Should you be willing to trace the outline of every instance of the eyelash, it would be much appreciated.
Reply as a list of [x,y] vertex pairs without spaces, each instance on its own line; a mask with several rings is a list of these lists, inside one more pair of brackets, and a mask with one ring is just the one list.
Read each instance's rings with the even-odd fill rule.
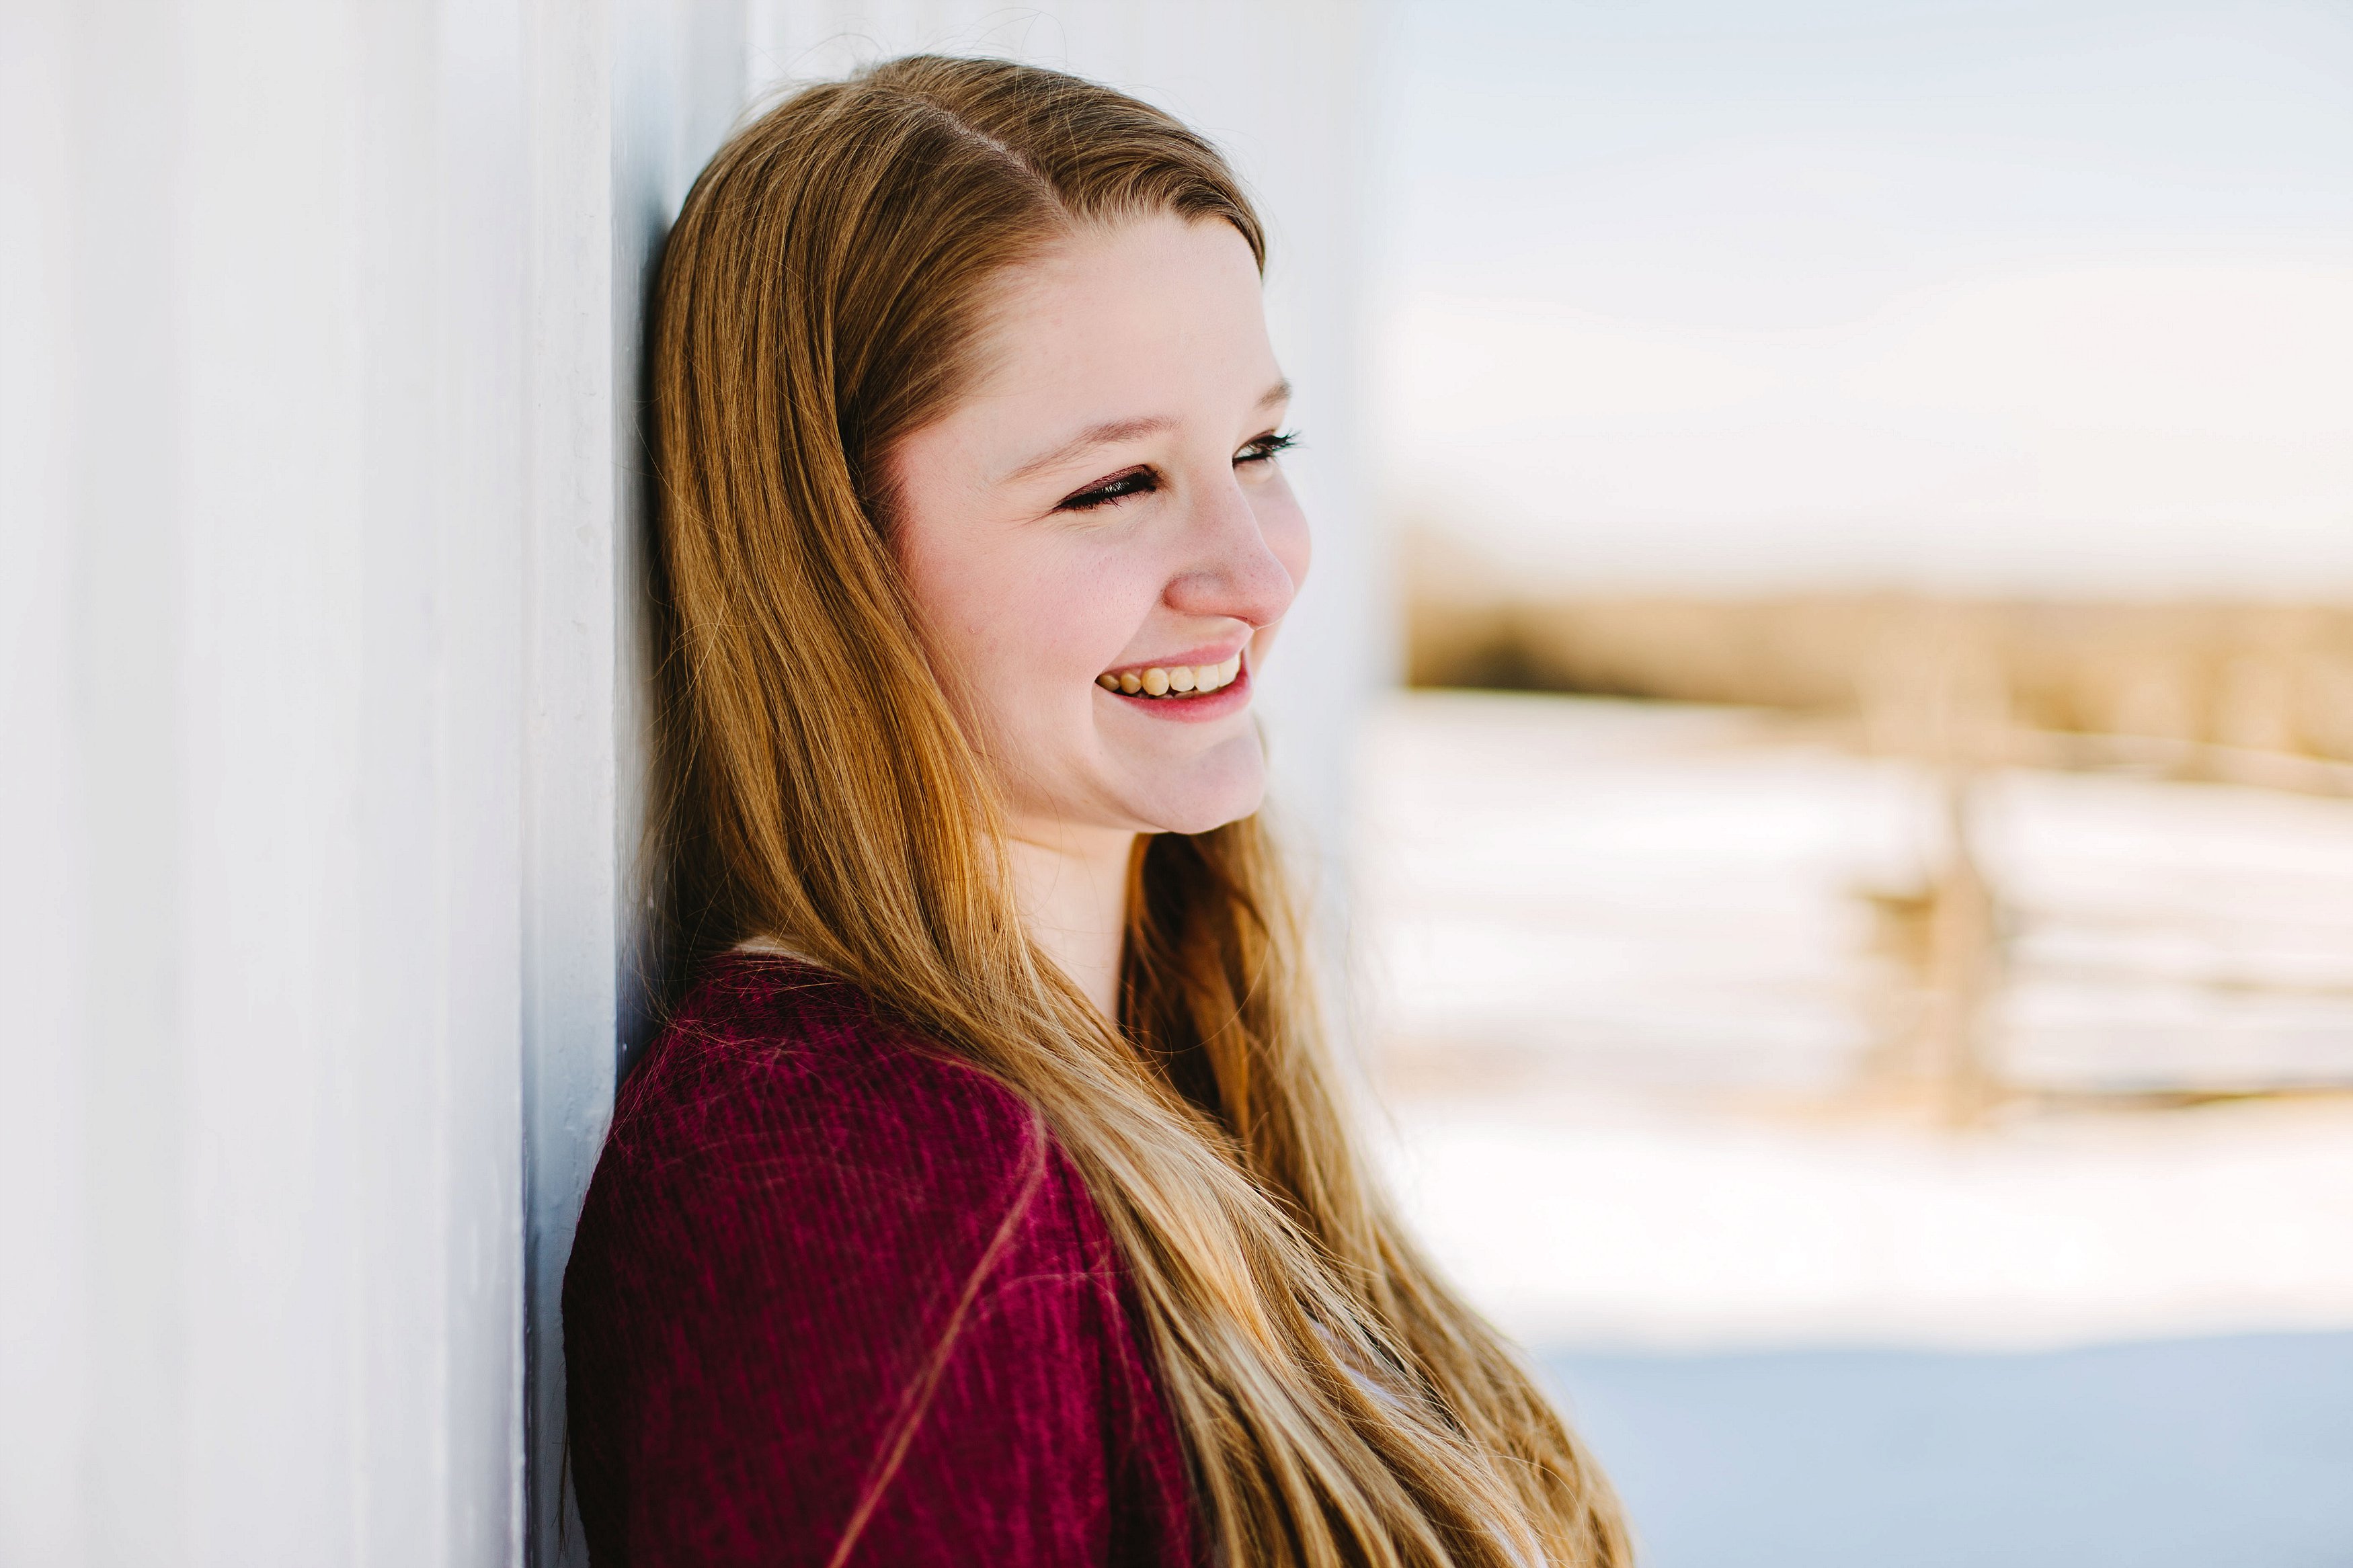
[[[1134,495],[1151,493],[1159,488],[1158,478],[1150,468],[1139,468],[1069,497],[1057,505],[1059,510],[1091,510],[1123,500]],[[1295,432],[1265,435],[1245,445],[1236,456],[1236,463],[1270,461],[1300,443]]]

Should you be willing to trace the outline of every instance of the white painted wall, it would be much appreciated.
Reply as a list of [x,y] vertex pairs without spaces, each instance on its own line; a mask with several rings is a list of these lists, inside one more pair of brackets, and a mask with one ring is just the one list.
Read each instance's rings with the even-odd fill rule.
[[0,1564],[469,1564],[558,1559],[554,1477],[562,1404],[553,1295],[626,1038],[641,1030],[630,976],[645,724],[637,341],[648,265],[685,185],[756,89],[917,46],[1020,52],[1144,90],[1219,136],[1267,200],[1277,244],[1270,299],[1310,446],[1293,468],[1322,527],[1316,578],[1268,691],[1285,790],[1326,843],[1335,835],[1350,717],[1389,663],[1376,614],[1378,555],[1352,486],[1362,25],[1339,0],[1144,5],[831,7],[777,0],[501,0],[428,8],[388,0],[7,0],[0,17]]

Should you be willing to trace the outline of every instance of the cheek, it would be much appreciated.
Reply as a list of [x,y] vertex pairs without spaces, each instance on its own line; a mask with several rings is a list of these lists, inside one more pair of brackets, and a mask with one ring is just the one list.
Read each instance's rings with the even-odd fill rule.
[[959,537],[944,530],[905,540],[899,552],[934,659],[965,696],[967,718],[983,723],[1000,742],[1010,734],[1025,748],[1055,744],[1049,731],[1091,716],[1094,677],[1114,661],[1148,613],[1157,585],[1131,552],[1110,551],[1083,540],[1017,527]]
[[1162,590],[1163,577],[1142,552],[1091,544],[1060,560],[1039,560],[1027,589],[1037,599],[1037,647],[1058,679],[1076,679],[1091,705],[1093,677],[1119,659],[1148,616]]
[[1025,611],[1018,596],[1025,586],[1018,574],[1010,572],[979,533],[948,525],[951,519],[904,518],[893,545],[918,619],[923,648],[971,742],[987,754],[1007,752],[1007,726],[1025,706],[1015,691],[1023,648],[1019,629]]

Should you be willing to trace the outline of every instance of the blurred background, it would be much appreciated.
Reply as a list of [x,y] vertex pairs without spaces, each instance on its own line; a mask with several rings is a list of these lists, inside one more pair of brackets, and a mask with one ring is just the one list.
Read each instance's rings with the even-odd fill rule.
[[1400,1179],[1427,1231],[1477,1299],[1540,1354],[1622,1489],[1654,1565],[2353,1563],[2353,14],[2337,5],[1968,0],[1400,0],[1388,15],[1372,325],[1377,501],[1393,532],[1407,689],[1375,709],[1360,753],[1356,938]]
[[1227,148],[1271,220],[1269,317],[1306,443],[1286,462],[1318,528],[1316,569],[1261,693],[1282,797],[1346,934],[1353,1041],[1385,1108],[1380,1149],[1425,1235],[1472,1298],[1536,1355],[1624,1492],[1652,1568],[2353,1565],[2353,11],[2327,0],[0,0],[0,1565],[567,1564],[558,1279],[622,1066],[644,1035],[647,472],[638,431],[643,299],[671,215],[727,129],[785,85],[913,49],[1016,54],[1163,102]]

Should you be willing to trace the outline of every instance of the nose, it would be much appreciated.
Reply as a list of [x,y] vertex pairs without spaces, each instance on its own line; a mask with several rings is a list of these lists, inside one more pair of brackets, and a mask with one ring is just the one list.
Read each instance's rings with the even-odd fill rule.
[[1198,500],[1187,521],[1185,563],[1163,595],[1168,607],[1188,616],[1238,618],[1257,628],[1270,626],[1282,619],[1297,593],[1298,584],[1268,538],[1266,527],[1241,485],[1229,475],[1198,493]]

